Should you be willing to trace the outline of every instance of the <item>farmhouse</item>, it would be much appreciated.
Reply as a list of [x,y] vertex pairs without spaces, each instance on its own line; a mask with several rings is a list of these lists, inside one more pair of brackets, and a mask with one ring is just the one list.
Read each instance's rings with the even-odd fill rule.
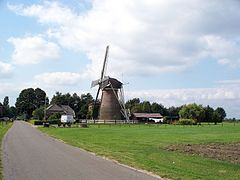
[[75,117],[75,113],[73,109],[68,105],[62,105],[52,104],[54,105],[50,105],[46,110],[46,113],[47,117],[51,116],[53,114],[58,113],[64,115],[73,115],[71,116]]
[[135,120],[137,120],[139,122],[148,122],[146,123],[151,122],[159,123],[163,122],[163,116],[159,113],[133,113],[132,119]]

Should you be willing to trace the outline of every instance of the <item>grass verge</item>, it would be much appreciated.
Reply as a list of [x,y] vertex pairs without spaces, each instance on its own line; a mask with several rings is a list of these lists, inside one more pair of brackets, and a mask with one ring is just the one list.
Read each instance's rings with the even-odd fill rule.
[[185,126],[153,125],[99,125],[93,125],[88,128],[38,128],[42,131],[56,138],[61,139],[67,143],[109,158],[114,159],[124,164],[152,172],[164,178],[181,179],[239,179],[240,175],[240,164],[235,164],[223,161],[202,157],[196,154],[190,155],[185,153],[174,151],[169,151],[165,149],[170,145],[177,144],[198,144],[221,143],[235,143],[240,142],[240,124],[226,124],[222,125]]
[[[4,124],[6,123],[0,123],[0,141],[2,145],[2,141],[4,136],[7,131],[12,125],[12,123]],[[0,156],[0,179],[3,179],[3,173],[2,158],[1,160],[2,156]],[[2,149],[0,148],[0,155],[2,152],[1,153]]]

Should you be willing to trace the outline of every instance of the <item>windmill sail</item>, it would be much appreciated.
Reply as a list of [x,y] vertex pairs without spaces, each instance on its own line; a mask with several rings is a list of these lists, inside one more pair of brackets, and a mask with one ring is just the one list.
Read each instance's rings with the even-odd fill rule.
[[95,87],[95,86],[99,85],[100,79],[94,81],[92,81],[91,86],[91,88]]

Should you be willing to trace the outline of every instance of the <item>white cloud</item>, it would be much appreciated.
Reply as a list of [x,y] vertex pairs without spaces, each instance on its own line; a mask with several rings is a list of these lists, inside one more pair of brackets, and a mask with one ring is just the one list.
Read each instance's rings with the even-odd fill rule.
[[55,37],[63,47],[85,51],[91,62],[87,69],[91,75],[99,74],[104,54],[104,49],[107,44],[110,44],[110,54],[109,67],[112,74],[119,74],[119,68],[123,73],[134,74],[154,74],[167,71],[176,71],[183,70],[210,56],[217,60],[219,63],[233,67],[240,67],[239,56],[239,34],[240,26],[238,22],[240,18],[239,1],[235,0],[225,1],[212,0],[211,2],[207,0],[196,0],[192,1],[184,0],[180,2],[176,0],[163,1],[157,0],[137,0],[133,1],[124,0],[120,1],[116,0],[96,0],[92,2],[92,8],[84,14],[79,14],[56,1],[47,1],[41,4],[24,7],[9,5],[9,8],[21,15],[28,16],[37,17],[39,22],[47,25],[52,24],[55,26],[49,26],[47,33],[50,37]]
[[0,91],[0,101],[2,102],[4,98],[4,97],[8,96],[10,100],[10,105],[14,105],[15,101],[17,97],[16,96],[20,91],[20,90],[19,86],[15,83],[5,82],[0,82],[1,86]]
[[[60,24],[69,22],[70,19],[71,21],[74,17],[74,16],[71,11],[71,10],[61,5],[56,1],[47,1],[43,2],[43,5],[37,5],[37,4],[27,7],[22,6],[24,5],[12,5],[8,4],[8,8],[13,11],[14,11],[18,14],[24,16],[29,16],[38,17],[39,22],[42,23],[53,23]],[[49,8],[44,8],[47,7]]]
[[209,52],[209,54],[216,58],[220,64],[229,66],[233,68],[239,68],[240,66],[240,49],[239,42],[231,40],[228,40],[218,36],[214,36],[210,35],[212,36],[206,36],[205,39],[206,40]]
[[0,78],[5,78],[11,76],[13,70],[13,66],[11,64],[5,63],[0,61]]
[[240,88],[233,89],[229,88],[201,88],[197,89],[183,89],[163,90],[148,90],[136,91],[130,92],[129,96],[131,97],[135,96],[138,97],[143,97],[144,99],[148,99],[152,101],[156,100],[160,102],[163,101],[165,105],[166,104],[172,105],[176,105],[194,102],[208,101],[221,100],[230,100],[239,99],[240,101],[240,96],[239,92]]
[[16,90],[16,88],[14,84],[10,83],[1,82],[0,95],[5,95],[5,96],[9,94],[7,93],[15,92]]
[[31,36],[33,37],[18,38],[14,38],[12,37],[8,39],[8,42],[12,43],[14,45],[15,49],[13,53],[12,58],[14,64],[37,64],[45,60],[55,60],[59,58],[60,56],[60,49],[57,44],[45,40],[40,36]]
[[37,75],[34,78],[35,82],[41,86],[49,86],[53,87],[60,86],[73,86],[79,84],[80,82],[84,77],[84,75],[79,74],[81,73],[63,72],[53,72],[51,73],[45,73]]
[[240,85],[240,79],[235,79],[233,80],[224,80],[218,81],[215,83],[226,85]]

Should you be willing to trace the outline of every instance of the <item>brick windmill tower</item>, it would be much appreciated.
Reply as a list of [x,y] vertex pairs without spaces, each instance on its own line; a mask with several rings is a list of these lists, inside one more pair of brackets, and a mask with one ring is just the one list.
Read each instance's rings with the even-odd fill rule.
[[93,81],[92,80],[91,88],[97,86],[98,86],[98,90],[96,96],[93,108],[93,115],[96,109],[96,105],[100,91],[101,90],[102,92],[100,108],[99,119],[102,120],[118,120],[125,119],[128,123],[129,119],[125,106],[123,88],[123,83],[116,79],[105,75],[106,74],[107,64],[108,54],[109,50],[109,46],[107,46],[102,70],[100,79]]

